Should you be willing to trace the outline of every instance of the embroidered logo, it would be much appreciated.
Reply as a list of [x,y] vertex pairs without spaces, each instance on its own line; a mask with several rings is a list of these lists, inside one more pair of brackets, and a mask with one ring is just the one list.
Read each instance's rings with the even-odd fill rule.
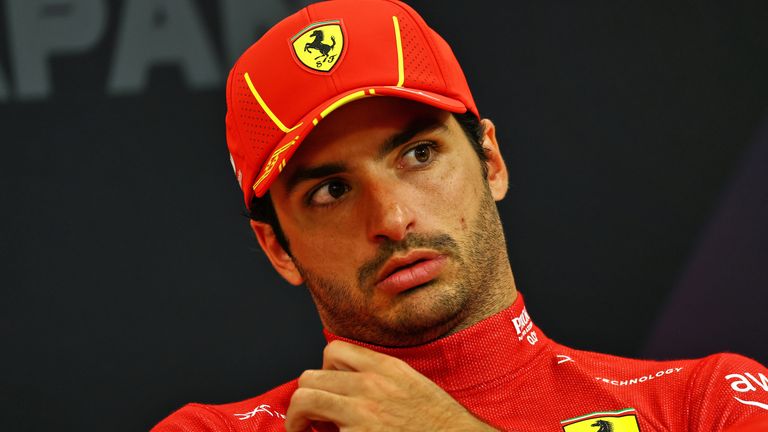
[[305,66],[315,71],[324,72],[330,72],[333,67],[338,63],[344,48],[344,36],[340,20],[318,22],[314,23],[303,29],[291,38],[292,47],[297,59]]
[[568,432],[641,432],[637,420],[637,413],[635,409],[631,408],[621,410],[612,412],[597,412],[562,421],[563,431]]
[[597,376],[595,379],[614,386],[622,386],[633,385],[664,377],[664,376],[678,373],[682,371],[684,367],[675,367],[659,371],[638,377],[624,379],[608,378]]
[[[260,185],[272,172],[276,164],[281,173],[286,163],[286,161],[282,154],[289,150],[296,142],[299,138],[298,134],[294,139],[277,149],[273,152],[264,169],[263,173],[256,181],[253,187],[255,191]],[[278,160],[280,161],[278,166]]]
[[286,419],[285,415],[273,409],[270,405],[266,404],[261,404],[251,411],[246,413],[234,414],[239,420],[246,420],[254,417],[259,413],[265,413],[272,417],[276,417],[282,419]]
[[525,307],[518,317],[512,319],[513,324],[516,330],[518,340],[522,341],[523,338],[527,338],[526,339],[530,345],[535,345],[538,341],[538,337],[535,331],[532,332],[533,324],[529,315]]
[[[754,374],[745,371],[742,375],[737,373],[726,375],[725,378],[729,383],[733,390],[740,393],[757,392],[761,390],[768,393],[768,378],[762,373],[758,372]],[[744,399],[734,396],[734,399],[743,404],[748,405],[755,406],[763,409],[768,410],[768,404],[752,400]]]

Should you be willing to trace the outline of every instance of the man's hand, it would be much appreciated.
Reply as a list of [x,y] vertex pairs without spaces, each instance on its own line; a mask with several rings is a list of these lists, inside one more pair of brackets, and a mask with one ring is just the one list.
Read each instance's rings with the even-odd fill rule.
[[495,430],[477,419],[442,389],[401,360],[341,341],[333,341],[324,349],[323,370],[307,370],[299,377],[299,387],[292,396],[285,425],[288,432],[304,432],[311,426],[319,426],[316,422],[334,423],[342,432],[353,431],[489,431]]

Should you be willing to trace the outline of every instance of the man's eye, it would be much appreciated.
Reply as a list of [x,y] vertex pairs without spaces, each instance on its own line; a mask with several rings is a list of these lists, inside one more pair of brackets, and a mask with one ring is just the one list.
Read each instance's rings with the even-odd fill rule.
[[311,205],[321,206],[331,204],[337,200],[349,190],[349,187],[344,183],[338,180],[332,180],[323,184],[312,192],[308,200]]
[[433,143],[421,143],[409,150],[403,155],[402,164],[403,167],[419,167],[427,165],[433,160],[435,151]]

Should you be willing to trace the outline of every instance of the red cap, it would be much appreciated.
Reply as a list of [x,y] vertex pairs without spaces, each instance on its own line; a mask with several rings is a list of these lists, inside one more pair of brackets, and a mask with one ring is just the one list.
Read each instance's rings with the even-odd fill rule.
[[394,0],[333,0],[313,4],[288,17],[273,27],[241,56],[230,72],[227,84],[227,111],[226,120],[227,141],[234,170],[244,195],[245,205],[249,208],[254,194],[259,197],[264,195],[292,155],[315,125],[339,106],[363,97],[378,96],[392,96],[410,99],[452,112],[462,113],[468,110],[480,117],[461,68],[448,44],[408,5]]

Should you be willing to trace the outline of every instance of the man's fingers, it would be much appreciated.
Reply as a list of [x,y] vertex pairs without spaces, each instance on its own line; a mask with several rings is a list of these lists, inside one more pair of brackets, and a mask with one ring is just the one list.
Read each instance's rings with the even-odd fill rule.
[[348,396],[356,393],[360,386],[359,382],[361,378],[359,373],[350,371],[330,370],[305,370],[298,379],[298,384],[300,388],[308,388],[325,391],[331,393],[344,396]]
[[340,427],[350,423],[349,413],[349,399],[343,396],[312,388],[304,388],[300,387],[294,393],[291,399],[289,407],[286,414],[286,420],[285,425],[287,432],[304,432],[310,427],[313,421],[328,422],[334,423]]
[[328,370],[355,371],[363,372],[374,371],[379,371],[400,361],[390,356],[376,352],[366,348],[342,341],[331,341],[325,348],[323,355],[323,369]]

